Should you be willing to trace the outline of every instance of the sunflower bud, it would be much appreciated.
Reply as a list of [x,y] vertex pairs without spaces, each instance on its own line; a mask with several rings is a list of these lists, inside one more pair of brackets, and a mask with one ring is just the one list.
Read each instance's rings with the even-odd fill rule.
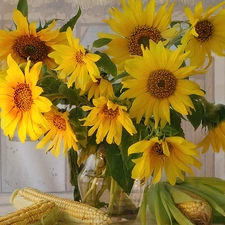
[[191,197],[197,200],[198,201],[186,202],[185,202],[177,204],[178,209],[193,223],[196,225],[210,225],[212,220],[212,209],[211,207],[205,199],[189,191],[183,190],[181,190]]

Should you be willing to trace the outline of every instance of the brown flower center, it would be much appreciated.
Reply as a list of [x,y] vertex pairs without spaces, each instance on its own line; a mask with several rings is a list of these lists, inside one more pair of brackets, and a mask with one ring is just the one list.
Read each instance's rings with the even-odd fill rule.
[[128,39],[128,44],[129,52],[133,55],[142,55],[141,45],[143,45],[145,47],[149,47],[149,41],[150,39],[157,43],[163,38],[157,28],[153,27],[141,26],[139,27],[137,27],[132,33]]
[[83,59],[83,55],[85,55],[80,51],[81,52],[77,52],[75,57],[77,62],[80,64],[83,64],[84,63]]
[[198,36],[197,38],[199,42],[204,42],[209,40],[212,36],[214,29],[213,25],[212,24],[212,23],[207,20],[203,20],[205,21],[201,21],[197,22],[196,26],[195,27],[196,33],[197,31]]
[[175,76],[169,71],[165,69],[162,69],[158,70],[152,71],[148,79],[147,84],[147,91],[153,96],[159,99],[164,98],[166,98],[170,96],[175,92],[176,88],[177,80]]
[[42,41],[37,37],[35,37],[31,35],[30,36],[26,35],[23,35],[16,39],[14,45],[13,43],[12,49],[18,54],[20,58],[24,59],[25,61],[29,58],[33,63],[39,62],[43,62],[47,57],[48,59],[48,55],[51,51],[51,48],[45,44],[46,43]]
[[162,144],[157,143],[156,142],[152,148],[152,151],[158,155],[164,155],[163,151]]
[[[152,150],[151,148],[152,152],[157,154],[158,155],[164,155],[163,151],[162,144],[159,144],[157,141],[152,148]],[[172,145],[169,143],[167,143],[170,153],[172,150]]]
[[112,108],[108,109],[107,105],[104,105],[102,112],[106,118],[111,120],[116,119],[119,113],[118,110],[118,108],[115,109],[117,110],[110,109]]
[[33,105],[32,92],[28,84],[22,83],[21,83],[17,85],[14,92],[14,103],[18,109],[22,111],[23,112],[29,111],[31,108],[32,103]]
[[53,123],[56,128],[57,126],[58,131],[59,130],[65,131],[66,129],[66,120],[60,116],[58,115],[54,115],[53,119]]

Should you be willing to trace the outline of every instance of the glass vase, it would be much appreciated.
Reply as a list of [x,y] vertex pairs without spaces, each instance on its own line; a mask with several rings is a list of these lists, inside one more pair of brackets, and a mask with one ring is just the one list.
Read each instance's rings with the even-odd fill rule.
[[91,155],[87,160],[78,178],[78,184],[81,196],[82,202],[90,205],[100,209],[108,214],[111,218],[114,223],[121,223],[129,221],[135,220],[138,213],[140,203],[143,191],[139,181],[135,179],[133,187],[130,194],[125,193],[122,189],[112,177],[106,175],[106,162],[104,149],[99,149],[96,153]]

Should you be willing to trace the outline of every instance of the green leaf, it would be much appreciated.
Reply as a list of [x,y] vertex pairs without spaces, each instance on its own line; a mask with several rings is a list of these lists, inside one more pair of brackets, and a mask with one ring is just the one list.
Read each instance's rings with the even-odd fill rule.
[[75,149],[70,149],[68,152],[68,160],[70,171],[70,182],[73,187],[74,185],[74,200],[77,201],[81,200],[80,191],[79,192],[78,181],[78,176],[81,170],[81,167],[78,166],[77,161],[78,155],[76,151],[73,150]]
[[71,103],[76,105],[79,104],[79,99],[78,90],[77,90],[74,88],[68,88],[66,84],[61,84],[59,87],[58,91],[66,97]]
[[111,42],[111,39],[107,38],[102,38],[95,40],[93,43],[93,47],[98,48],[102,47],[106,45]]
[[109,168],[110,174],[113,178],[125,192],[129,194],[132,188],[134,180],[131,177],[131,169],[128,169],[125,164],[122,157],[120,150],[118,146],[114,144],[109,144],[111,145],[107,145],[106,150],[106,155],[107,161]]
[[195,129],[197,129],[201,123],[204,112],[204,109],[202,104],[201,101],[196,100],[191,97],[192,99],[193,105],[194,103],[195,110],[191,109],[192,114],[187,115],[187,117],[190,122]]
[[19,0],[17,6],[17,10],[19,10],[27,19],[28,17],[28,5],[27,0]]
[[170,124],[167,123],[165,127],[163,129],[163,134],[165,134],[167,136],[179,136],[184,137],[184,132],[181,125],[181,121],[182,115],[175,111],[171,109],[170,112]]
[[112,62],[110,58],[107,54],[99,52],[94,52],[99,55],[100,55],[101,58],[96,62],[96,63],[98,67],[102,67],[105,71],[107,73],[113,75],[111,76],[116,76],[117,74],[117,69],[116,65]]
[[128,156],[128,149],[131,145],[135,143],[134,136],[131,136],[124,128],[123,130],[121,143],[119,149],[120,147],[122,158],[123,160],[126,165],[127,168],[132,169],[134,165],[134,164],[131,159],[134,157],[131,155]]
[[73,128],[79,143],[82,146],[80,147],[86,148],[87,144],[87,128],[86,126],[82,126],[82,124],[80,120],[84,118],[84,111],[80,108],[73,108],[70,112],[70,120],[69,120],[72,127]]
[[77,13],[74,17],[73,17],[64,25],[60,28],[60,32],[62,32],[66,31],[68,27],[71,27],[72,31],[73,30],[76,24],[76,23],[80,17],[81,15],[81,11],[80,6]]
[[166,191],[164,185],[164,183],[160,183],[160,182],[155,185],[155,189],[158,186],[156,193],[155,201],[154,203],[155,211],[155,215],[157,223],[157,224],[161,224],[165,225],[170,224],[171,219],[169,215],[168,214],[168,209],[166,211],[165,205],[168,208],[167,205],[167,199],[163,198],[162,197],[162,193],[165,193]]

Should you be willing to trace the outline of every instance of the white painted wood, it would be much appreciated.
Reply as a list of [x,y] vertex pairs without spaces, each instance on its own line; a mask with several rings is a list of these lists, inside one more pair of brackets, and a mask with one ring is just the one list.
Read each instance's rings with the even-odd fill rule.
[[[225,58],[216,56],[215,67],[215,102],[225,104]],[[221,150],[222,151],[217,154],[215,154],[215,176],[220,178],[225,179],[225,152]]]
[[36,150],[35,147],[38,142],[31,142],[29,141],[23,144],[17,141],[9,141],[6,137],[2,137],[1,154],[2,158],[1,165],[2,176],[1,181],[2,185],[2,192],[11,192],[15,189],[29,186],[30,187],[34,187],[42,190],[46,192],[54,191],[59,192],[66,191],[66,158],[61,154],[58,158],[54,157],[51,153],[46,154],[44,150]]
[[[68,166],[67,159],[62,156],[62,155],[57,159],[50,154],[46,155],[44,150],[35,150],[35,143],[29,142],[22,144],[16,141],[8,141],[7,138],[2,135],[0,140],[1,144],[0,155],[0,192],[10,192],[15,189],[26,186],[33,186],[47,192],[52,192],[70,191],[73,189],[69,183]],[[225,58],[220,58],[215,56],[215,64],[210,70],[210,75],[206,77],[198,76],[195,77],[207,91],[208,97],[217,102],[225,103]],[[97,32],[109,31],[108,27],[102,23],[102,19],[108,17],[108,12],[106,8],[104,12],[100,10],[96,12],[92,10],[84,11],[81,20],[76,26],[75,35],[81,38],[82,44],[87,45],[97,38]],[[51,4],[45,5],[35,8],[30,7],[29,6],[32,20],[36,20],[39,18],[54,19],[52,18],[68,19],[77,9],[74,7],[69,7],[69,4],[64,1],[58,1]],[[208,151],[206,155],[201,155],[201,159],[204,165],[201,171],[196,171],[196,175],[215,176],[225,178],[225,156],[224,152],[215,155],[212,151]],[[13,3],[7,3],[11,1],[3,1],[1,4],[0,12],[0,28],[11,27],[12,25],[12,13],[17,1],[12,1]],[[201,131],[194,132],[187,124],[186,130],[188,131],[187,137],[196,142],[200,140],[202,136]],[[175,9],[178,11],[176,17],[178,19],[183,15],[179,13],[183,10],[183,6]],[[216,0],[214,3],[215,4],[221,1]],[[208,4],[210,0],[204,1]],[[36,1],[37,4],[40,0]],[[67,6],[67,8],[62,8]]]

